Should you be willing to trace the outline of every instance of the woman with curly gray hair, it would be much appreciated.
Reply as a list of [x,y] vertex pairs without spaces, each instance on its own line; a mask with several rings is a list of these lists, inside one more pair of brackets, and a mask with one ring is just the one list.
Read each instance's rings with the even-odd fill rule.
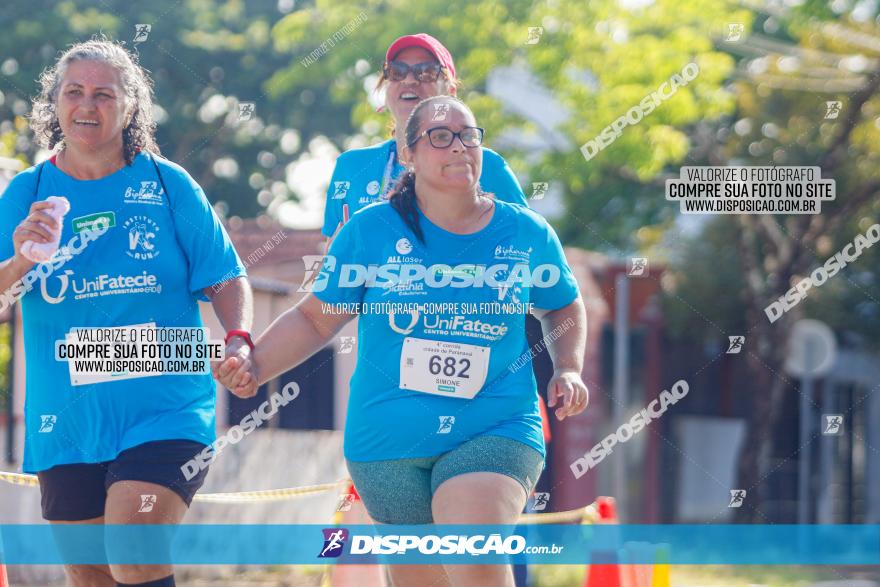
[[[34,100],[31,119],[31,127],[41,144],[50,149],[60,146],[74,151],[81,146],[86,146],[91,155],[107,148],[108,164],[119,151],[117,142],[122,141],[122,155],[126,165],[131,165],[138,151],[144,150],[160,154],[154,135],[156,126],[153,118],[152,87],[146,73],[122,46],[103,40],[93,40],[75,46],[66,52],[54,67],[46,70],[41,76],[42,93]],[[112,133],[114,125],[104,125],[102,133],[93,136],[83,131],[82,121],[66,125],[66,133],[61,122],[71,122],[59,116],[58,106],[72,108],[83,94],[71,88],[62,95],[61,86],[72,65],[76,72],[90,71],[92,78],[100,70],[104,70],[118,87],[104,86],[96,105],[107,114],[123,118],[124,123],[120,133]],[[97,126],[85,126],[94,131]],[[118,94],[110,89],[122,90]]]
[[[35,101],[31,125],[41,142],[56,152],[50,159],[17,175],[0,198],[0,291],[21,300],[26,354],[26,438],[23,471],[39,475],[43,517],[54,524],[179,524],[208,471],[188,464],[215,440],[215,387],[206,360],[195,373],[149,372],[120,367],[116,361],[64,361],[55,348],[79,331],[100,332],[104,340],[120,340],[120,334],[163,328],[202,328],[198,300],[209,300],[225,329],[226,355],[250,361],[251,293],[242,263],[200,186],[178,165],[159,157],[154,135],[152,93],[148,75],[122,46],[100,38],[72,46],[42,77],[42,93]],[[174,586],[171,565],[69,565],[65,567],[71,586]],[[115,347],[109,356],[96,345],[83,359],[120,359]],[[110,564],[121,560],[116,541],[106,540]],[[40,258],[33,250],[49,248]],[[67,545],[58,540],[63,554]]]

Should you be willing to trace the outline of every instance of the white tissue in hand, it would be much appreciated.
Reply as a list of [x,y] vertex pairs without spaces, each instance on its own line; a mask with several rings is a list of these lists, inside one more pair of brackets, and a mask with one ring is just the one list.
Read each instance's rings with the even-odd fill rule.
[[37,243],[33,241],[26,241],[23,245],[21,250],[23,255],[34,263],[41,263],[49,260],[59,248],[62,229],[62,222],[64,217],[70,209],[70,203],[65,197],[57,196],[50,196],[46,201],[52,204],[52,208],[47,209],[46,213],[58,222],[58,228],[53,229],[42,224],[50,233],[52,237],[52,241],[45,243]]

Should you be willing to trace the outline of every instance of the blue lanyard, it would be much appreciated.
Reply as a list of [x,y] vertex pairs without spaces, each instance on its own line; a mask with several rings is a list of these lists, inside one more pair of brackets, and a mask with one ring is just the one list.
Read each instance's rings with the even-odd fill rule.
[[382,183],[380,187],[379,198],[384,199],[393,186],[391,184],[391,177],[396,161],[396,143],[394,143],[393,148],[390,149],[388,160],[385,167],[383,175]]

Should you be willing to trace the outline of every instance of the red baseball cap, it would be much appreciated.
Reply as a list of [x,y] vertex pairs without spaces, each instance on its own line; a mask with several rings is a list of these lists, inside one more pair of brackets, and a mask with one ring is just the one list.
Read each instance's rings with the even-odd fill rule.
[[443,44],[435,38],[425,33],[418,33],[418,34],[402,36],[393,42],[387,51],[385,61],[390,62],[396,54],[405,49],[411,47],[420,47],[425,49],[432,53],[437,59],[449,72],[452,78],[456,80],[456,72],[451,54]]

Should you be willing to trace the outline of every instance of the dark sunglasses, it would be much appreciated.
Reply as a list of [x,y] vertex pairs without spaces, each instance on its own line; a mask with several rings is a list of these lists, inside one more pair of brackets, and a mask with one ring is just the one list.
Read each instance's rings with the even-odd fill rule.
[[406,63],[398,61],[392,61],[386,63],[383,69],[383,74],[386,79],[397,82],[404,80],[408,75],[411,70],[415,78],[420,82],[433,82],[437,80],[443,68],[443,66],[436,62],[426,62],[410,65]]
[[411,146],[420,140],[422,137],[427,136],[431,145],[435,148],[442,149],[450,147],[457,136],[466,148],[474,148],[479,147],[482,143],[484,133],[484,129],[479,127],[465,127],[459,132],[455,132],[445,127],[437,127],[426,130],[422,133],[413,141],[408,145]]

